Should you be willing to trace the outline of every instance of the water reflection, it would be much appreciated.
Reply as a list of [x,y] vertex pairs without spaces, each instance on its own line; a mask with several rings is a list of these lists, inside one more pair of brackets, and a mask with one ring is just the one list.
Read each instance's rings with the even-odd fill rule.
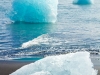
[[12,38],[11,39],[14,47],[18,47],[24,42],[28,41],[37,37],[43,34],[49,33],[53,32],[55,27],[54,28],[55,24],[33,24],[19,23],[15,23],[13,24],[7,25],[8,29],[9,29],[10,35]]

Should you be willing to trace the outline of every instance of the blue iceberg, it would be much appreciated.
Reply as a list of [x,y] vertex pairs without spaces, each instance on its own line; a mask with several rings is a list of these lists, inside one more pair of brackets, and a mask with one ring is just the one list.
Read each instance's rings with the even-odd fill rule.
[[13,0],[12,3],[12,9],[9,15],[9,16],[12,21],[19,22],[19,21],[33,23],[52,23],[56,22],[57,18],[57,10],[58,0],[38,0],[40,1],[36,0]]
[[90,58],[88,57],[90,57],[90,53],[86,52],[76,52],[78,53],[73,53],[62,55],[54,56],[50,56],[46,57],[43,59],[39,60],[34,63],[32,63],[28,65],[24,66],[11,74],[9,75],[97,75],[97,70],[95,70],[93,69],[93,65]]
[[72,3],[82,5],[93,4],[93,0],[74,0],[74,2]]

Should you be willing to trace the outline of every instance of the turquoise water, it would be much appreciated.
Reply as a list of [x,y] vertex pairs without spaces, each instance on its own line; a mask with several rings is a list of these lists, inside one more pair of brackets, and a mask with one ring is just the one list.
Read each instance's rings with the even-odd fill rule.
[[36,61],[42,59],[44,57],[34,57],[26,58],[28,57],[25,58],[24,56],[23,58],[13,59],[13,61]]
[[[19,23],[15,23],[11,24],[7,24],[2,26],[4,27],[0,28],[1,32],[0,33],[0,54],[1,58],[5,58],[7,56],[9,57],[7,58],[8,60],[10,55],[11,59],[13,56],[16,60],[17,58],[15,55],[12,55],[21,52],[19,51],[24,51],[24,48],[23,50],[17,49],[17,48],[21,46],[21,44],[30,40],[36,38],[41,35],[44,34],[53,32],[55,30],[51,27],[55,26],[55,24],[32,24]],[[19,56],[18,56],[18,58],[22,58]],[[26,59],[21,59],[24,60]]]
[[[75,5],[73,4],[73,0],[59,0],[57,22],[54,24],[37,24],[19,23],[14,23],[5,16],[10,9],[10,6],[11,0],[4,0],[0,1],[0,59],[3,60],[14,59],[18,59],[27,60],[32,58],[35,59],[46,56],[50,55],[63,54],[68,53],[66,52],[71,52],[83,50],[86,50],[99,53],[100,51],[100,13],[100,1],[98,0],[95,1],[94,4],[90,5]],[[35,57],[37,58],[34,58]]]

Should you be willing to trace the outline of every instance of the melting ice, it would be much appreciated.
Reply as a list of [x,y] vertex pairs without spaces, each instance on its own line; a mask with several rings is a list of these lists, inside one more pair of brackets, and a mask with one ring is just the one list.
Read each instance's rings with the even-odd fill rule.
[[44,34],[34,39],[29,41],[22,44],[21,48],[24,49],[22,48],[27,48],[31,47],[35,45],[48,45],[54,47],[54,46],[61,45],[65,43],[68,43],[70,41],[64,40],[64,36],[62,40],[61,36],[57,37],[56,36],[58,35],[55,36],[51,34],[52,35],[48,34]]
[[97,75],[97,70],[93,69],[93,65],[90,58],[89,59],[90,55],[88,52],[78,52],[76,53],[72,53],[64,55],[53,56],[49,56],[37,61],[34,63],[32,63],[28,65],[24,66],[11,74],[9,75]]
[[9,15],[10,19],[14,21],[21,21],[25,22],[38,23],[42,23],[40,22],[45,23],[51,22],[49,23],[54,22],[56,22],[57,10],[58,0],[39,0],[41,1],[35,0],[13,0],[12,5],[12,9]]

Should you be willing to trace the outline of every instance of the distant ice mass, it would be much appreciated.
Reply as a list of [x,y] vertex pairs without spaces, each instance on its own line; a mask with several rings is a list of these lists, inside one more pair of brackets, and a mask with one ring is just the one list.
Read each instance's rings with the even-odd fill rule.
[[89,4],[93,4],[94,3],[93,0],[74,0],[74,2],[72,3],[82,5]]
[[24,66],[11,74],[9,75],[97,75],[97,70],[93,69],[93,65],[90,58],[90,53],[86,52],[75,52],[77,53],[72,53],[63,55],[53,56],[49,56],[35,62]]
[[57,14],[57,10],[58,0],[38,0],[40,1],[36,0],[13,0],[12,3],[12,9],[9,15],[10,19],[16,22],[17,21],[27,22],[32,23],[52,23],[56,22],[57,18],[56,19]]

